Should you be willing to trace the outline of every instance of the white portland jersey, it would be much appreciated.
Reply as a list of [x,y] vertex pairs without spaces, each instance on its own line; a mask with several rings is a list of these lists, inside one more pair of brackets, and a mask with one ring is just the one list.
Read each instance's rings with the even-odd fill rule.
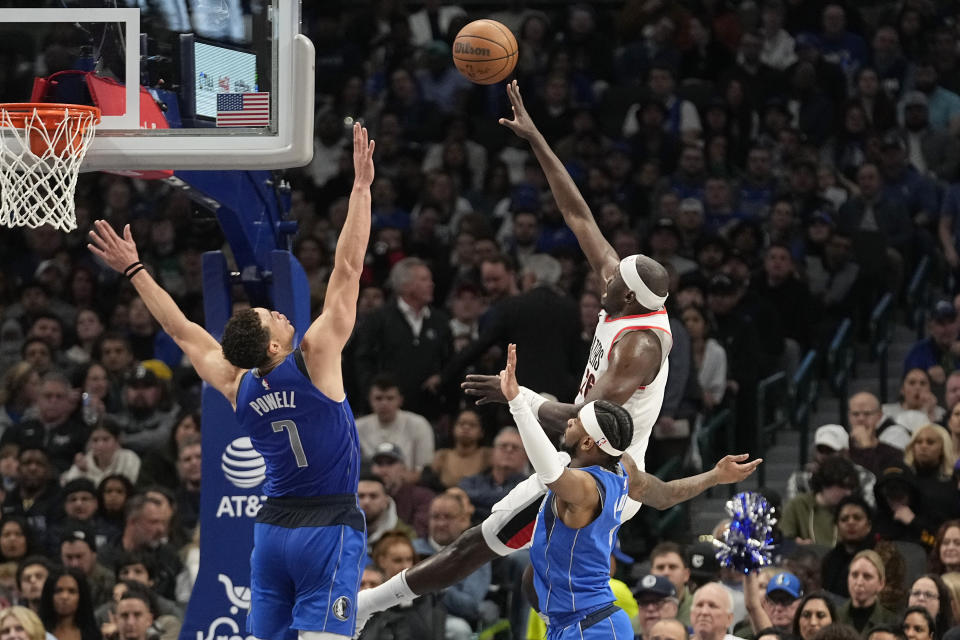
[[609,366],[609,356],[614,344],[627,332],[639,330],[652,330],[661,342],[661,366],[653,382],[646,386],[639,387],[623,405],[631,415],[634,427],[632,443],[626,450],[641,471],[645,469],[644,458],[652,428],[660,415],[669,368],[668,356],[672,347],[672,337],[668,316],[665,308],[653,313],[621,317],[614,319],[608,318],[606,312],[601,310],[581,385],[576,400],[577,404],[583,402],[584,398],[599,378],[604,375]]

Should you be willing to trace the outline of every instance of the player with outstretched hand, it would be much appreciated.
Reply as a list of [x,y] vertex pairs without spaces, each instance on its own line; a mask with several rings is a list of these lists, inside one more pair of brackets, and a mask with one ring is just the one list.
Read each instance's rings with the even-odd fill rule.
[[129,278],[155,319],[183,350],[201,378],[222,394],[234,408],[239,424],[266,462],[265,503],[257,517],[251,561],[251,607],[247,620],[249,634],[261,639],[325,640],[353,636],[355,625],[356,597],[366,556],[365,522],[356,497],[361,455],[353,413],[346,399],[340,365],[341,353],[354,327],[361,271],[370,231],[374,144],[359,123],[353,127],[354,182],[346,220],[339,237],[322,313],[307,329],[299,345],[294,344],[295,328],[283,314],[260,307],[236,312],[225,325],[221,344],[200,325],[190,321],[141,264],[129,225],[118,235],[105,220],[98,220],[90,234],[90,250],[112,268]]

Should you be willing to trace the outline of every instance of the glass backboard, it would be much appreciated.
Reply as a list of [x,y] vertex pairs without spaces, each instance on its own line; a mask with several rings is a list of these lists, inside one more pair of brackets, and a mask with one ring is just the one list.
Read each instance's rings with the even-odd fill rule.
[[306,165],[312,154],[314,79],[314,53],[312,43],[300,33],[300,0],[19,0],[16,8],[0,8],[0,102],[51,102],[93,104],[101,108],[103,118],[82,170],[207,169],[270,169]]

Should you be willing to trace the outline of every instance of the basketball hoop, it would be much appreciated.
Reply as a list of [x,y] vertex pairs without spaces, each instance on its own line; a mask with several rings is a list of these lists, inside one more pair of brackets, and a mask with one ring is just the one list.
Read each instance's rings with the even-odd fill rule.
[[0,224],[9,227],[25,226],[33,229],[48,224],[63,231],[76,230],[74,194],[79,170],[101,118],[100,109],[91,106],[71,104],[39,103],[0,103],[0,127],[9,131],[0,131]]

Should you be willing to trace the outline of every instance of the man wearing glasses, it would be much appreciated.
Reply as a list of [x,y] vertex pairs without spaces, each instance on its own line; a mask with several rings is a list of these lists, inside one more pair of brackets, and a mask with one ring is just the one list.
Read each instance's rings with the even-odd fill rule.
[[677,596],[676,588],[666,576],[645,575],[637,584],[633,591],[639,608],[638,616],[641,635],[645,640],[651,638],[654,625],[661,620],[676,618],[679,602]]
[[466,493],[475,507],[474,522],[479,522],[489,516],[492,506],[506,495],[528,476],[528,460],[523,448],[519,433],[514,426],[502,428],[494,440],[490,468],[482,473],[466,477],[460,482],[460,486]]
[[790,634],[794,616],[803,594],[802,584],[794,574],[787,572],[779,572],[770,577],[758,606],[757,607],[758,577],[756,573],[744,577],[744,591],[748,613],[749,625],[738,624],[734,632],[738,637],[751,640],[756,637],[756,632],[772,627]]

